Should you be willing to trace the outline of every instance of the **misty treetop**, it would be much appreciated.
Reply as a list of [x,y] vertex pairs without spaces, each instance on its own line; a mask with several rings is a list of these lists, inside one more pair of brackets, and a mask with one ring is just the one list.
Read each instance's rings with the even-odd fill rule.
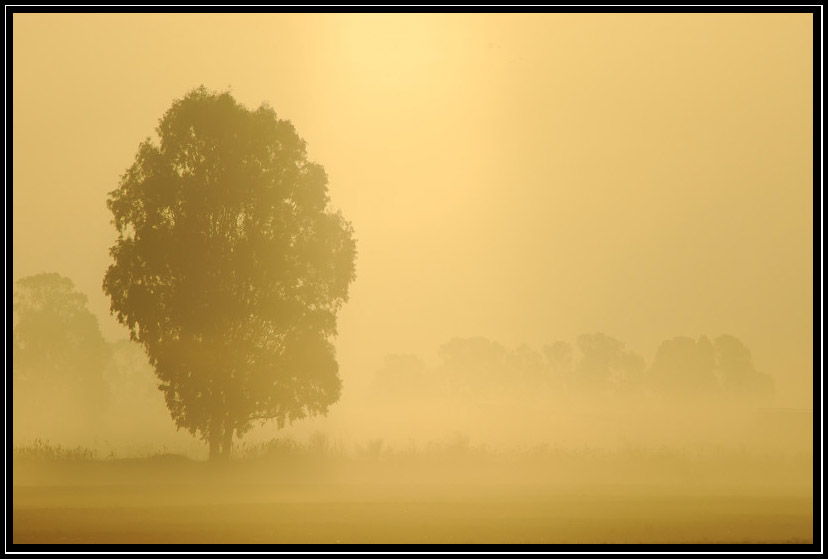
[[200,86],[172,104],[157,126],[158,144],[147,138],[139,147],[135,160],[107,201],[119,237],[110,252],[114,262],[106,272],[102,288],[111,299],[111,311],[147,351],[176,424],[210,441],[211,456],[229,453],[233,435],[241,436],[256,420],[275,419],[279,424],[322,412],[339,399],[341,384],[331,338],[336,334],[337,312],[348,298],[348,288],[355,276],[356,250],[352,227],[339,213],[329,210],[328,181],[323,167],[307,159],[306,145],[289,121],[281,120],[267,104],[248,111],[228,93],[213,93]]

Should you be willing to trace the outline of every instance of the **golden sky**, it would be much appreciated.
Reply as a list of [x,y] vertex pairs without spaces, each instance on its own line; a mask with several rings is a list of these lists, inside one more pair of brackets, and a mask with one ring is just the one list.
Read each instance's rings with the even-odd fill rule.
[[51,270],[69,276],[88,297],[108,339],[126,337],[126,330],[110,317],[101,284],[115,233],[104,201],[172,101],[198,85],[230,91],[249,108],[266,101],[307,140],[310,156],[328,170],[332,202],[353,223],[358,243],[357,278],[341,317],[337,344],[344,383],[365,381],[388,353],[417,353],[428,360],[450,337],[482,335],[511,346],[525,342],[535,347],[586,332],[604,331],[651,360],[660,341],[676,336],[735,334],[751,348],[757,367],[776,378],[782,404],[808,406],[813,366],[813,43],[811,14],[659,14],[387,15],[13,14],[13,278]]

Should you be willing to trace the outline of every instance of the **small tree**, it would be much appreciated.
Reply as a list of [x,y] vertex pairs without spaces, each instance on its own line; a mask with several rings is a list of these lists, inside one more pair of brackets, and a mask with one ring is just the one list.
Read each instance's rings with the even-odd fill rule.
[[355,243],[351,226],[338,214],[328,210],[327,176],[321,166],[307,160],[305,144],[288,121],[278,119],[275,112],[265,104],[253,112],[238,104],[229,93],[212,93],[201,87],[174,102],[157,126],[158,146],[149,139],[141,144],[135,160],[107,201],[119,236],[110,253],[115,262],[108,268],[102,285],[117,319],[129,327],[131,337],[145,347],[176,425],[209,441],[210,457],[229,456],[233,435],[242,436],[256,420],[275,419],[279,427],[293,420],[323,412],[340,397],[341,382],[331,338],[336,334],[336,317],[354,277]]

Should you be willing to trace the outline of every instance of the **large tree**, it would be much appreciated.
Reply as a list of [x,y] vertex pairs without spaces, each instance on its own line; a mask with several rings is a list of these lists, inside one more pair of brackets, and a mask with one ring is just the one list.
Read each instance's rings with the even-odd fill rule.
[[307,158],[306,145],[289,121],[278,119],[274,110],[265,104],[254,110],[245,109],[228,93],[211,93],[202,86],[173,103],[157,126],[158,143],[148,139],[140,144],[135,160],[107,201],[119,237],[110,252],[114,262],[107,270],[102,287],[111,299],[111,310],[147,352],[176,425],[208,441],[211,458],[229,456],[233,436],[241,436],[258,420],[276,419],[277,425],[326,411],[340,396],[341,382],[331,338],[336,335],[337,312],[348,297],[348,289],[355,276],[355,244],[351,225],[330,209],[325,169]]

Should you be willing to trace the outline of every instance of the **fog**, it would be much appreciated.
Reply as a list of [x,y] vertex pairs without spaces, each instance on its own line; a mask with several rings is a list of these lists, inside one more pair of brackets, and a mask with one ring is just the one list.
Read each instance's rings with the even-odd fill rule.
[[[813,31],[811,14],[21,14],[12,15],[12,270],[7,315],[13,314],[12,388],[16,543],[53,541],[55,532],[74,530],[79,542],[553,542],[812,542],[813,446]],[[299,224],[278,265],[236,259],[265,245],[249,231],[265,222],[263,239],[277,230],[247,205],[271,198],[232,188],[217,208],[242,208],[222,233],[230,242],[224,266],[210,264],[220,250],[185,237],[155,237],[158,270],[182,270],[179,296],[152,270],[143,276],[122,262],[147,220],[134,215],[158,201],[134,201],[160,175],[198,183],[200,160],[173,159],[167,176],[152,166],[183,144],[188,99],[203,103],[207,115],[242,114],[253,145],[264,137],[297,161],[286,228]],[[217,517],[228,532],[212,533],[201,519],[174,535],[143,518],[130,533],[114,520],[71,518],[70,509],[174,505]],[[295,260],[316,267],[297,279],[296,298],[311,314],[263,297],[213,289],[228,278],[251,278],[251,285],[280,285]],[[207,197],[201,207],[172,201],[151,231],[180,232],[196,208],[214,208]],[[227,504],[300,507],[253,523]],[[341,503],[328,532],[313,522],[311,504]],[[717,525],[693,524],[713,509],[687,498],[728,500]],[[618,494],[638,502],[629,518],[607,504]],[[222,369],[241,388],[214,389],[211,368]],[[556,499],[570,499],[576,526],[552,512]],[[303,386],[295,376],[266,376],[280,367],[299,369],[311,379]],[[493,507],[501,521],[463,509],[479,501]],[[230,116],[206,116],[204,129],[230,127]],[[442,498],[460,506],[427,521]],[[139,305],[136,285],[156,295]],[[268,177],[266,167],[232,177]],[[359,506],[386,502],[388,515]],[[110,494],[91,488],[104,484],[122,488]],[[279,320],[307,328],[294,335]],[[497,509],[503,500],[530,508]],[[227,415],[214,412],[219,392]],[[78,494],[60,488],[88,486]]]
[[[342,402],[334,405],[328,414],[289,423],[280,430],[272,421],[261,421],[240,440],[242,450],[272,443],[307,445],[323,439],[346,454],[358,455],[368,448],[393,453],[457,445],[495,452],[520,452],[551,448],[576,452],[588,449],[623,453],[635,449],[664,450],[693,454],[711,448],[795,455],[812,453],[814,420],[810,408],[782,408],[773,405],[773,379],[767,385],[751,386],[747,383],[728,388],[724,372],[717,371],[710,386],[686,388],[686,379],[675,376],[660,384],[655,366],[629,370],[608,368],[605,377],[584,381],[587,358],[577,350],[571,362],[556,370],[556,364],[525,345],[511,350],[494,341],[479,338],[455,339],[439,348],[444,355],[431,366],[415,355],[388,355],[367,386],[343,390]],[[89,404],[60,390],[53,394],[24,388],[16,395],[13,427],[15,440],[24,445],[36,441],[95,450],[102,456],[145,457],[161,452],[182,454],[195,459],[207,459],[205,443],[175,428],[148,360],[138,344],[123,339],[114,344],[103,372],[105,397],[94,403],[95,415],[84,413]],[[692,368],[687,378],[700,373]],[[36,397],[37,405],[26,405]]]

